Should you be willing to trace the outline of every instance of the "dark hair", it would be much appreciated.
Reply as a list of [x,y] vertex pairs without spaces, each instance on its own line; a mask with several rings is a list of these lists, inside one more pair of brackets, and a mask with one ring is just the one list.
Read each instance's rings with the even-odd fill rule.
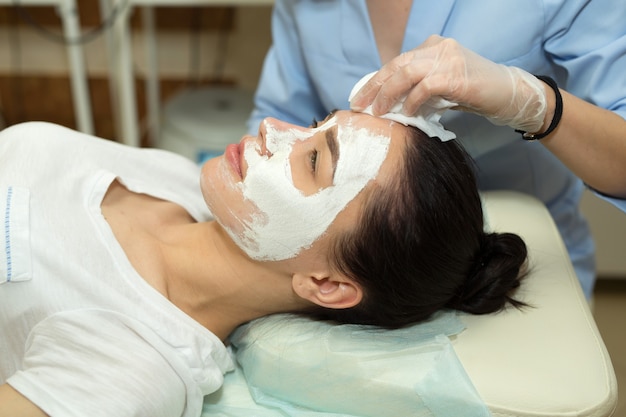
[[443,142],[428,137],[418,129],[410,128],[404,158],[404,163],[390,186],[375,188],[368,197],[358,228],[343,235],[334,245],[330,258],[337,269],[363,286],[364,298],[356,307],[342,310],[324,310],[322,317],[340,322],[372,324],[388,328],[395,328],[425,320],[439,309],[450,308],[474,314],[492,313],[502,309],[509,303],[517,307],[525,305],[511,297],[512,292],[519,286],[527,255],[526,245],[518,235],[507,233],[485,233],[482,207],[471,159],[456,141]]

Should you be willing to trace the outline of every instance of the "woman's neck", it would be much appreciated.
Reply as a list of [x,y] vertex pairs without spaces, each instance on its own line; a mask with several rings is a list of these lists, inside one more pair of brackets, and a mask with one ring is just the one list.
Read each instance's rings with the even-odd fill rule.
[[142,194],[133,193],[115,181],[110,188],[101,205],[102,212],[131,263],[141,276],[179,308],[224,340],[235,327],[250,320],[269,314],[293,310],[301,306],[297,297],[293,294],[288,272],[279,270],[274,264],[253,261],[242,252],[216,222],[196,223],[181,206]]
[[369,15],[380,58],[382,64],[386,63],[400,54],[405,35],[407,23],[413,0],[396,0],[392,1],[382,0],[367,0],[367,6]]
[[161,249],[164,275],[167,291],[166,295],[170,301],[223,340],[239,325],[254,319],[274,313],[292,311],[302,307],[302,301],[293,293],[289,274],[278,269],[267,263],[253,261],[235,245],[223,229],[215,221],[181,226],[171,230],[167,241],[162,242]]

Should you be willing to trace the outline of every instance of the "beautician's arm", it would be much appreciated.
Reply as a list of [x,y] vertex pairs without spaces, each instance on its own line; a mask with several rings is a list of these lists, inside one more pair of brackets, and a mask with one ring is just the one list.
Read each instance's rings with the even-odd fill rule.
[[[612,196],[626,198],[626,120],[613,112],[600,108],[561,90],[561,94],[563,98],[563,113],[561,121],[555,131],[540,141],[578,176],[590,186],[598,191]],[[545,123],[550,124],[554,110],[554,94],[547,85],[546,90],[548,101],[548,110]],[[544,130],[548,126],[544,124]]]
[[47,415],[40,409],[25,397],[23,396],[9,385],[8,384],[0,385],[0,417],[46,417]]

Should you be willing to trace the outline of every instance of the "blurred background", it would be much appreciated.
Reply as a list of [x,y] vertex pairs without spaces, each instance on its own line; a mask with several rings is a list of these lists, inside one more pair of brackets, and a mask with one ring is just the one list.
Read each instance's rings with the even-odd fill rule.
[[[85,131],[104,138],[141,146],[158,146],[178,151],[200,161],[215,149],[200,149],[208,126],[220,136],[212,146],[219,149],[225,143],[237,141],[245,131],[244,123],[251,108],[252,96],[261,71],[264,56],[271,43],[271,1],[259,0],[238,1],[92,0],[0,0],[0,128],[25,121],[44,120]],[[594,301],[594,315],[612,358],[620,387],[620,403],[615,416],[626,416],[626,265],[626,215],[588,193],[583,200],[583,209],[588,217],[597,243],[598,281]],[[183,141],[171,142],[171,136],[186,137]],[[204,114],[201,125],[191,119]],[[82,94],[85,101],[76,98]]]

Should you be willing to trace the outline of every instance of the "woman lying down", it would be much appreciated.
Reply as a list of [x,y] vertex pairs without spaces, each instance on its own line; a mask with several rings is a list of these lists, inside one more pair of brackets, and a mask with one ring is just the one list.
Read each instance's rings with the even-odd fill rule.
[[0,271],[0,416],[200,416],[204,396],[218,389],[233,364],[225,345],[231,332],[241,324],[272,313],[293,312],[343,323],[360,323],[395,328],[422,321],[438,310],[448,308],[481,315],[499,310],[509,303],[520,305],[512,296],[525,266],[526,246],[516,234],[483,233],[483,215],[472,168],[458,144],[429,138],[418,129],[365,114],[339,111],[307,129],[266,118],[256,137],[247,136],[201,168],[179,156],[160,150],[131,148],[45,123],[25,123],[0,132],[0,204],[2,245]]

